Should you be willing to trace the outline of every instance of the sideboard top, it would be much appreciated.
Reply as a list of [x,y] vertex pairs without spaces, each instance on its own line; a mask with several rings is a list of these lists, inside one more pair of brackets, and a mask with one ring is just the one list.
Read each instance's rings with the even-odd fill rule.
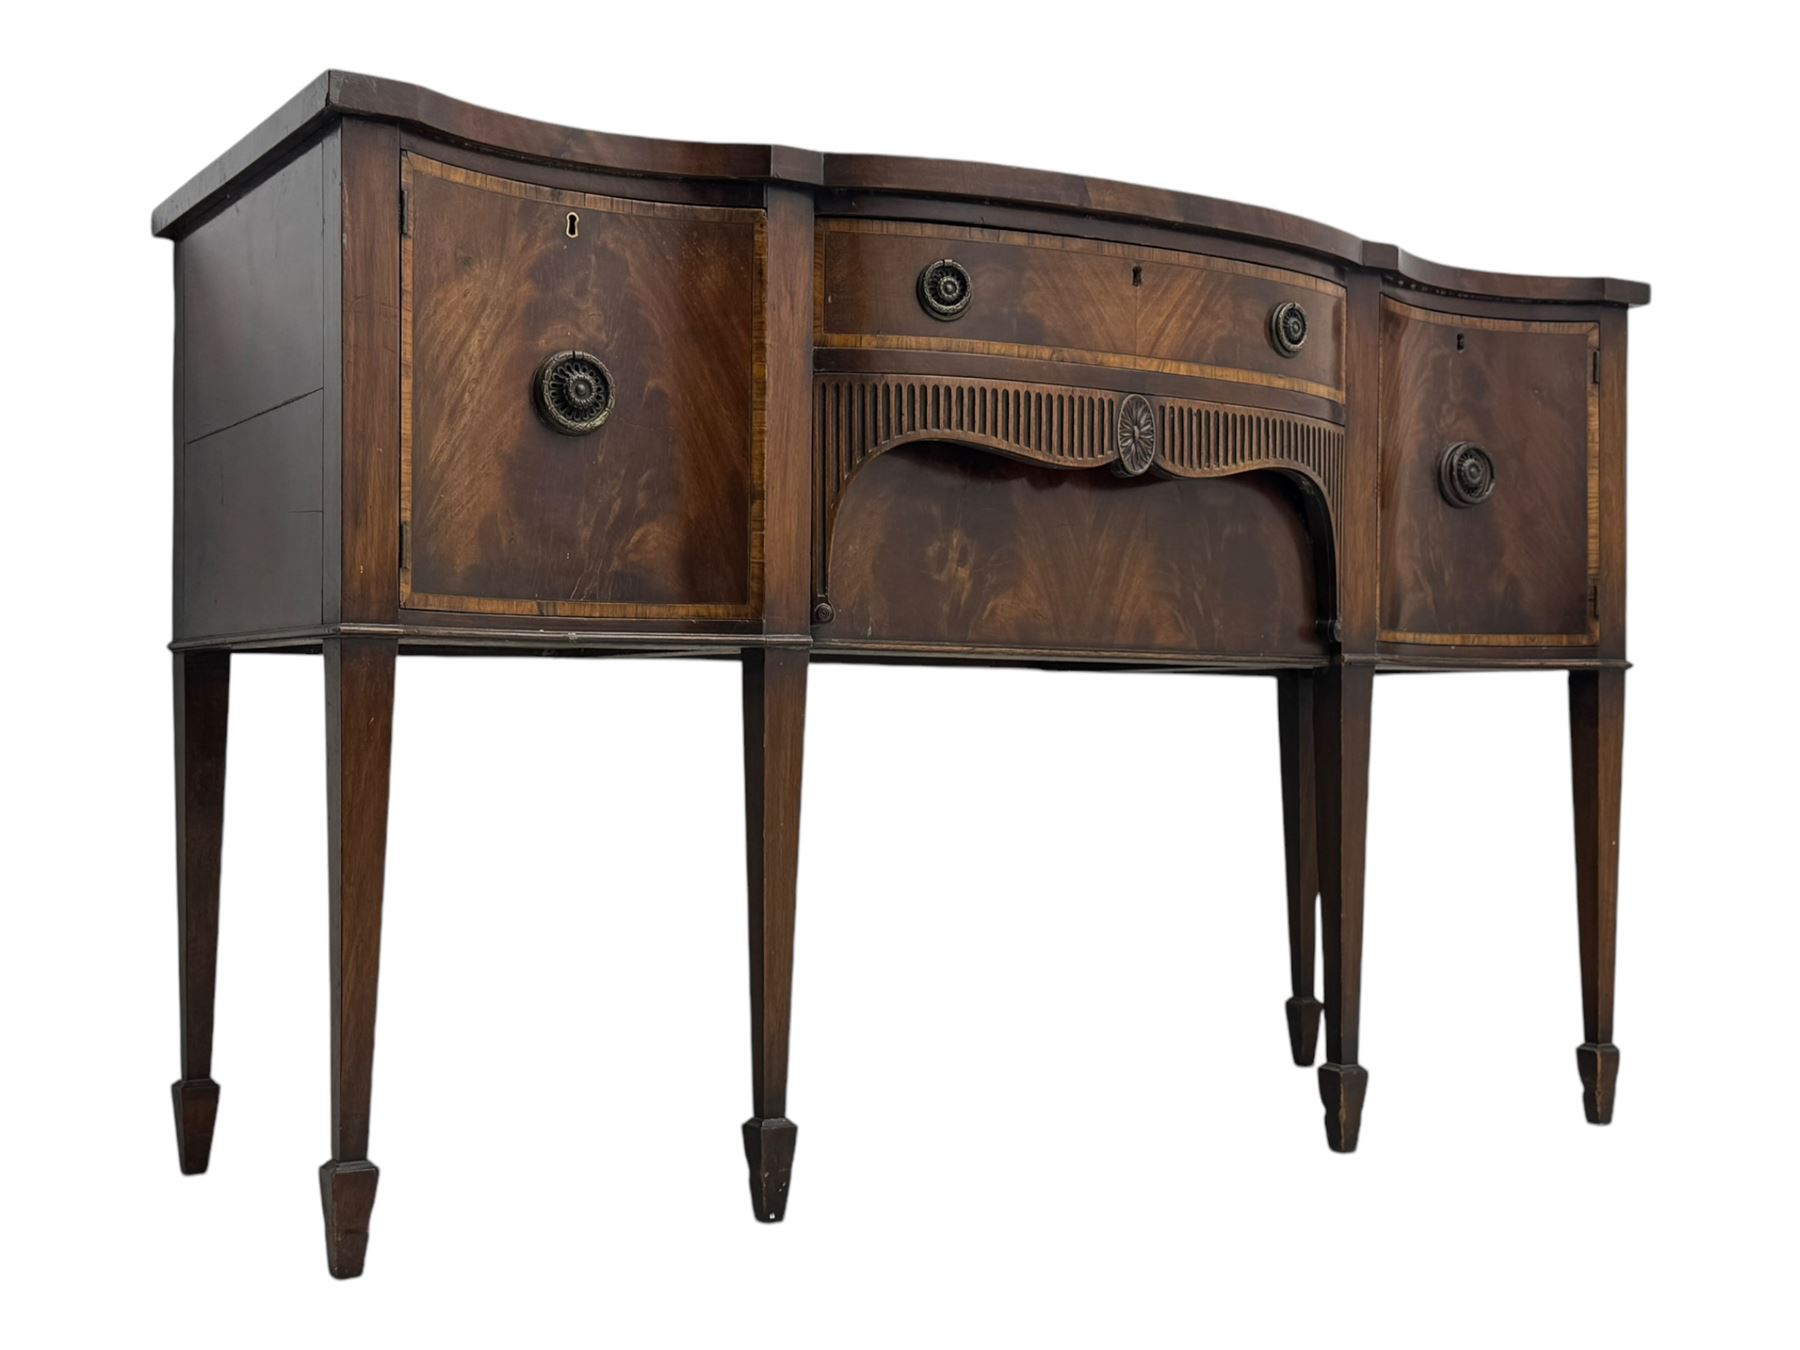
[[349,116],[396,123],[456,142],[522,159],[600,169],[613,173],[779,183],[821,189],[974,200],[1148,223],[1259,241],[1382,272],[1412,286],[1459,295],[1546,302],[1642,305],[1650,300],[1648,284],[1609,278],[1553,278],[1486,272],[1443,266],[1291,214],[1197,195],[1066,174],[958,161],[882,155],[828,154],[783,146],[684,142],[585,131],[484,109],[411,84],[341,71],[326,71],[155,209],[152,219],[153,234],[178,237],[253,186],[334,119]]

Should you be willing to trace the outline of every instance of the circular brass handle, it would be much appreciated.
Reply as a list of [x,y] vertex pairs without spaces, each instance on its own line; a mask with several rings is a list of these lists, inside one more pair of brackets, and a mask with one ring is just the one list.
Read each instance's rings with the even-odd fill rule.
[[1445,449],[1440,458],[1438,469],[1439,488],[1446,501],[1453,507],[1461,509],[1479,505],[1491,495],[1495,485],[1495,472],[1492,459],[1483,448],[1468,442],[1456,442]]
[[1283,357],[1294,357],[1299,353],[1307,338],[1308,322],[1304,311],[1297,302],[1287,301],[1276,306],[1271,312],[1269,322],[1269,335],[1273,346]]
[[972,281],[966,268],[955,260],[944,258],[931,263],[921,270],[917,280],[917,293],[922,308],[934,319],[949,321],[957,319],[967,310],[972,298]]
[[540,415],[556,431],[569,435],[582,435],[598,429],[606,420],[614,407],[614,384],[609,371],[599,359],[584,351],[566,350],[549,355],[539,366],[533,378],[534,398]]

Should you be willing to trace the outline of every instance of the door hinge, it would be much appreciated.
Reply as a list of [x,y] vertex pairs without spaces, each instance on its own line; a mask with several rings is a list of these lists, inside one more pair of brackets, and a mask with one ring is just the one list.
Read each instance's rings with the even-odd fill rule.
[[1598,593],[1598,586],[1596,581],[1590,581],[1588,588],[1588,609],[1591,617],[1597,620],[1600,616]]
[[1591,375],[1592,383],[1597,386],[1601,383],[1600,364],[1600,352],[1596,349],[1591,354]]
[[408,568],[410,555],[410,524],[403,521],[400,525],[399,538],[399,566],[403,572]]
[[400,191],[399,217],[400,233],[403,238],[411,235],[410,195],[408,189],[403,186]]

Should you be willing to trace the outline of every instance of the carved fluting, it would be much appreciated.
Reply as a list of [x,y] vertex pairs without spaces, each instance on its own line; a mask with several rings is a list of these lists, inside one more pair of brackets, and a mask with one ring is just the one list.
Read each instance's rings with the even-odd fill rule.
[[814,528],[816,602],[828,601],[831,533],[838,503],[857,471],[885,450],[913,441],[940,440],[969,444],[1009,456],[1071,469],[1121,463],[1120,413],[1146,404],[1153,420],[1133,445],[1152,454],[1154,471],[1177,477],[1211,477],[1262,469],[1285,470],[1309,481],[1323,499],[1332,522],[1337,521],[1344,431],[1336,424],[1304,416],[1187,399],[1150,397],[1057,385],[905,375],[832,374],[815,377],[815,471],[818,476]]
[[1159,462],[1164,472],[1180,477],[1205,477],[1263,468],[1294,470],[1311,480],[1324,497],[1334,522],[1337,518],[1342,475],[1343,429],[1335,424],[1316,419],[1233,406],[1185,400],[1163,400],[1161,405],[1162,429]]

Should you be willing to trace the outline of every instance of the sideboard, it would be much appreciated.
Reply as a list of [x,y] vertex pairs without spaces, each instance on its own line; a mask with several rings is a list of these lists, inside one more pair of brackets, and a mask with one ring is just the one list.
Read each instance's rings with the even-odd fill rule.
[[1587,1120],[1610,1121],[1619,1060],[1612,1025],[1625,640],[1626,311],[1650,297],[1641,283],[1496,274],[1440,265],[1280,212],[1100,180],[968,163],[609,136],[499,114],[398,82],[328,71],[182,188],[152,216],[175,253],[173,623],[181,1070],[172,1092],[181,1170],[206,1170],[220,1093],[212,1058],[228,695],[233,652],[322,652],[328,757],[331,1044],[330,1158],[319,1171],[330,1273],[360,1274],[379,1173],[368,1150],[396,657],[463,652],[731,657],[742,662],[753,1110],[742,1131],[756,1218],[783,1218],[797,1137],[786,1099],[805,694],[811,662],[862,660],[1263,673],[1277,686],[1292,982],[1284,1013],[1294,1059],[1318,1067],[1329,1147],[1355,1149],[1368,1079],[1358,1039],[1371,688],[1377,672],[1552,669],[1568,671],[1583,1035],[1576,1056]]

